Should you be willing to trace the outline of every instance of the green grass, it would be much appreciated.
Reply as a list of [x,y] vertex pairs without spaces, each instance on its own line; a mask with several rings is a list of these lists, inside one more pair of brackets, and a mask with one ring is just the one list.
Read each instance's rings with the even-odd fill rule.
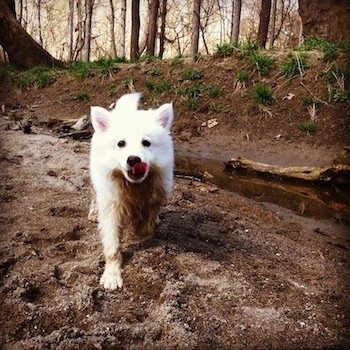
[[90,100],[90,95],[87,93],[79,93],[75,95],[74,98],[75,100],[80,101],[86,101]]
[[117,58],[109,57],[105,57],[107,58],[102,58],[94,62],[92,62],[92,66],[96,67],[99,71],[100,72],[100,76],[104,77],[109,76],[113,73],[119,71],[118,64],[122,62],[125,63],[128,61],[124,58],[115,57]]
[[243,70],[238,72],[237,73],[236,78],[238,78],[236,79],[242,83],[244,83],[248,81],[249,77],[249,73],[247,71]]
[[340,49],[343,51],[343,52],[345,56],[349,59],[350,59],[350,41],[346,41],[339,44]]
[[275,60],[268,56],[264,55],[259,52],[251,52],[248,58],[252,66],[254,67],[258,70],[260,74],[265,75],[269,74],[272,68]]
[[200,97],[203,91],[202,87],[198,84],[196,84],[194,85],[189,87],[183,88],[185,87],[181,87],[177,89],[177,94],[181,96],[185,96],[187,99],[190,98],[196,98]]
[[331,99],[335,102],[343,102],[347,101],[348,97],[348,93],[345,89],[339,88],[335,88],[331,90]]
[[336,65],[332,65],[330,68],[325,71],[320,73],[320,75],[326,84],[329,85],[336,84],[339,79],[345,79],[341,77],[345,77],[346,75],[350,75],[350,73],[344,68]]
[[10,64],[2,62],[0,62],[0,80],[4,80],[8,78],[10,78],[15,75],[19,73],[18,72],[16,68]]
[[184,61],[182,57],[180,56],[176,56],[178,57],[173,58],[170,65],[173,68],[182,68],[184,65]]
[[195,80],[200,80],[203,78],[204,74],[200,71],[190,68],[187,69],[181,73],[179,80],[181,81],[190,80],[194,81]]
[[147,54],[145,54],[141,56],[135,61],[140,62],[142,62],[151,63],[157,60],[159,60],[159,58],[155,56]]
[[206,88],[209,97],[212,98],[218,97],[221,93],[221,90],[219,86],[215,84],[212,84],[208,86],[207,89]]
[[179,96],[183,96],[185,99],[185,103],[186,107],[190,110],[194,110],[198,107],[199,103],[199,99],[202,95],[204,91],[203,87],[201,87],[199,83],[195,83],[195,85],[187,87],[177,87],[176,92]]
[[35,86],[41,88],[50,84],[54,79],[54,70],[41,66],[37,66],[30,69],[19,74],[15,78],[15,83],[18,88],[23,88],[31,86]]
[[346,69],[334,65],[325,72],[321,73],[322,78],[327,86],[329,94],[329,99],[335,102],[345,102],[349,96],[348,92],[345,87],[345,83],[346,79],[350,74]]
[[314,122],[310,121],[306,121],[299,124],[299,130],[304,131],[302,132],[308,133],[315,132],[316,130],[316,126]]
[[271,90],[266,84],[262,83],[258,83],[253,87],[252,94],[253,100],[258,103],[266,105],[272,104],[276,101]]
[[309,50],[316,49],[322,51],[324,56],[323,55],[323,60],[326,62],[331,62],[335,60],[338,56],[338,45],[337,45],[326,40],[322,38],[307,38],[301,46],[300,49]]
[[117,92],[116,87],[117,86],[113,83],[108,85],[108,91],[107,89],[108,96],[113,97],[115,96]]
[[230,56],[238,52],[238,43],[232,42],[225,42],[221,44],[217,44],[215,54],[216,55],[225,57]]
[[70,70],[75,77],[81,79],[85,79],[90,77],[93,76],[93,64],[89,62],[88,62],[77,61],[73,63],[70,69]]
[[221,44],[217,44],[216,49],[214,55],[226,57],[229,56],[236,56],[240,58],[241,58],[252,53],[258,49],[258,46],[253,42],[247,41],[249,42],[244,43],[230,42],[225,42]]
[[198,62],[201,58],[202,57],[201,53],[197,53],[193,55],[193,58],[194,62]]
[[158,76],[163,74],[163,71],[158,67],[154,66],[152,67],[145,72],[149,75],[155,76]]
[[199,103],[197,98],[192,97],[188,97],[190,98],[187,98],[185,103],[187,108],[190,110],[194,110],[198,107]]
[[122,81],[123,86],[128,89],[130,88],[130,84],[131,86],[137,79],[134,75],[133,73],[128,73],[130,74],[127,74],[125,78]]
[[307,55],[303,53],[295,52],[294,53],[290,52],[287,56],[282,62],[280,71],[282,76],[293,77],[300,74],[303,74],[308,67],[307,59]]
[[163,79],[155,81],[156,80],[146,79],[145,82],[145,86],[152,91],[158,93],[160,93],[168,91],[171,89],[171,86],[168,80]]

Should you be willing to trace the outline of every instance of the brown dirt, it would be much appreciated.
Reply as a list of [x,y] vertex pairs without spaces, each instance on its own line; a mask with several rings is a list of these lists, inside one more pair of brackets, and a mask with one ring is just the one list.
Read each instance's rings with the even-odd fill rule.
[[[52,120],[76,118],[87,112],[90,104],[106,106],[114,99],[106,94],[112,83],[117,95],[126,92],[123,81],[133,71],[135,90],[144,91],[145,73],[152,63],[125,67],[111,77],[103,79],[96,76],[82,82],[60,76],[47,88],[18,91],[7,81],[7,91],[0,90],[0,102],[5,104],[7,112],[1,116],[1,208],[0,219],[2,232],[0,244],[0,348],[7,349],[327,349],[349,349],[350,305],[349,299],[350,275],[350,258],[349,227],[346,220],[317,220],[304,217],[272,204],[259,203],[224,190],[209,192],[204,184],[177,178],[173,195],[161,212],[161,224],[151,239],[137,243],[125,237],[123,243],[124,271],[124,286],[122,291],[105,291],[98,283],[103,267],[103,256],[96,225],[87,221],[90,193],[88,170],[89,143],[57,137],[57,130],[62,132],[62,126]],[[145,92],[144,106],[154,106],[173,99],[176,115],[174,135],[178,152],[207,158],[222,159],[243,155],[255,160],[285,165],[314,165],[329,164],[345,145],[349,144],[349,109],[346,103],[324,105],[318,109],[317,132],[307,135],[298,130],[297,124],[309,118],[299,99],[308,93],[296,78],[287,83],[272,76],[267,80],[271,84],[275,81],[276,104],[268,107],[269,112],[259,110],[249,97],[249,90],[234,92],[234,80],[229,73],[244,63],[231,59],[203,58],[195,67],[205,72],[204,85],[217,82],[226,91],[214,102],[220,107],[213,111],[212,101],[203,95],[197,110],[191,111],[185,108],[183,99],[175,94],[156,95]],[[316,68],[303,81],[321,98],[325,88],[318,80],[314,83]],[[26,117],[31,119],[31,134],[25,134],[18,126]],[[219,125],[211,129],[201,126],[202,121],[217,117]],[[90,94],[90,102],[77,102],[73,97],[82,91]],[[176,74],[167,70],[166,62],[160,62],[163,72],[176,79]],[[298,97],[289,101],[280,99],[291,91]]]

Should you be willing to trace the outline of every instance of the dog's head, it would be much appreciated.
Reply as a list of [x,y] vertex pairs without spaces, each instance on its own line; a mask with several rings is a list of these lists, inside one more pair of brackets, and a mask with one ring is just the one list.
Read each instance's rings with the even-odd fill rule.
[[137,110],[140,94],[136,93],[125,95],[118,100],[115,107],[111,112],[101,107],[91,107],[91,118],[93,126],[95,130],[93,142],[94,151],[98,153],[99,161],[111,170],[121,170],[128,181],[134,183],[140,183],[146,178],[152,165],[160,168],[167,163],[167,157],[172,157],[172,143],[170,135],[170,130],[173,118],[173,109],[172,104],[165,104],[155,110]]

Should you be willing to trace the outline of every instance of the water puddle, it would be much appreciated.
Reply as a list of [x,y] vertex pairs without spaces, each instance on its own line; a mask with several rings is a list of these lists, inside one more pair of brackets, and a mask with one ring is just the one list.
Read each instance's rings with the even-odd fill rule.
[[[316,219],[332,219],[342,224],[350,225],[350,186],[333,186],[291,181],[253,177],[246,174],[232,173],[228,173],[224,172],[224,163],[221,161],[202,159],[179,155],[176,155],[175,167],[177,171],[202,175],[206,181],[212,183],[221,188],[258,201],[272,203],[287,208],[300,215]],[[213,176],[205,177],[206,173]]]

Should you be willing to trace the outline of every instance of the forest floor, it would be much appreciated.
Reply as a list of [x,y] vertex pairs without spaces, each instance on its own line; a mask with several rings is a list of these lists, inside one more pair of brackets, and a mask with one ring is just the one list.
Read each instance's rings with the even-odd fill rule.
[[[336,206],[333,200],[329,215],[321,218],[304,216],[308,208],[295,212],[272,203],[258,201],[191,179],[177,178],[172,196],[160,213],[161,223],[153,237],[143,242],[136,242],[127,237],[123,239],[124,285],[123,290],[107,291],[98,284],[103,268],[103,255],[96,224],[87,220],[91,191],[88,170],[89,140],[75,140],[67,135],[67,122],[88,114],[90,105],[108,106],[118,97],[132,89],[143,92],[142,108],[155,107],[173,100],[175,112],[173,134],[177,155],[200,158],[204,166],[212,160],[221,161],[242,155],[256,161],[287,166],[322,166],[347,159],[342,149],[350,144],[349,102],[329,102],[327,95],[329,88],[320,75],[331,68],[315,54],[309,68],[302,77],[288,79],[278,76],[277,68],[267,76],[261,76],[244,61],[233,58],[202,57],[197,63],[189,59],[176,68],[168,61],[121,65],[104,78],[96,74],[85,79],[78,79],[67,73],[57,73],[53,81],[45,87],[16,88],[14,81],[6,77],[1,81],[0,105],[4,105],[0,119],[1,140],[0,175],[1,198],[0,281],[0,349],[328,349],[350,349],[350,217],[348,205]],[[276,103],[266,106],[257,104],[251,97],[251,88],[261,79],[274,90]],[[176,89],[160,92],[151,89],[149,81],[167,80]],[[179,75],[191,69],[205,73],[199,81],[180,80]],[[250,78],[245,87],[237,87],[236,73],[243,69],[250,71]],[[191,101],[180,91],[201,87],[200,95]],[[301,101],[311,96],[321,101],[312,112]],[[317,131],[306,133],[300,130],[300,123],[310,121],[311,117]],[[337,184],[334,191],[348,200],[349,186]],[[215,84],[222,90],[215,98],[207,93]],[[210,129],[207,121],[215,118],[218,124]],[[231,175],[225,181],[238,181],[238,176]],[[283,184],[278,182],[270,191],[276,191]],[[155,77],[155,67],[162,72]],[[79,99],[84,93],[88,100]]]

